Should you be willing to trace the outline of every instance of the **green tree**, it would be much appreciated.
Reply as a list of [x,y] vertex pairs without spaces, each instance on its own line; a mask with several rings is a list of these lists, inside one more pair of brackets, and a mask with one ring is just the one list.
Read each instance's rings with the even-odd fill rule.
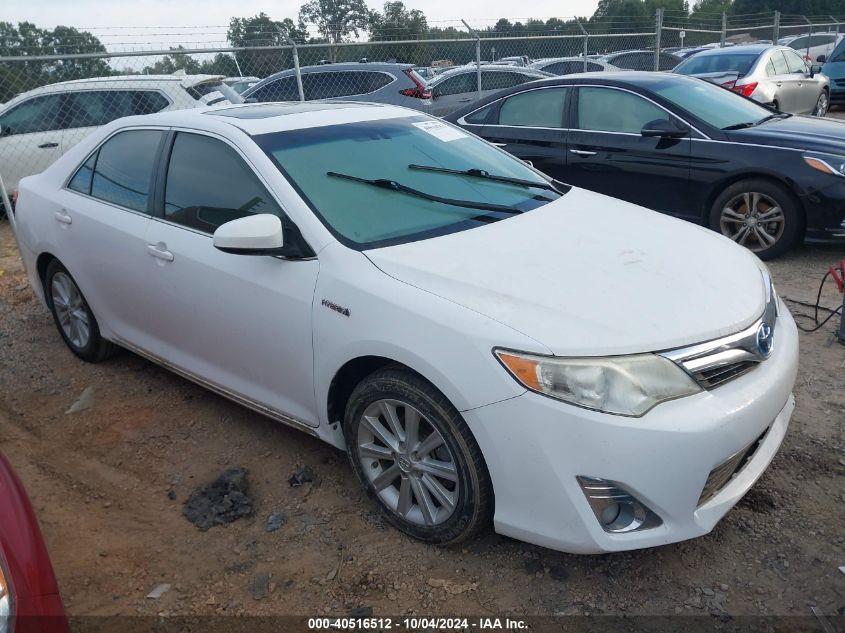
[[236,51],[235,55],[238,65],[245,76],[253,76],[264,77],[289,67],[293,64],[289,50],[280,48],[288,46],[287,36],[297,43],[304,43],[308,41],[308,34],[304,26],[295,24],[290,18],[279,21],[273,20],[263,12],[253,17],[237,18],[233,17],[230,21],[227,38],[231,45],[238,48],[251,47],[268,47],[267,51],[255,50]]
[[368,24],[369,12],[364,0],[310,0],[301,6],[299,13],[300,24],[313,26],[319,34],[329,45],[329,61],[335,62],[337,56],[337,44],[343,42],[350,36],[358,36],[360,31],[365,30]]
[[[84,53],[105,53],[106,49],[98,39],[90,33],[69,27],[59,26],[52,29],[43,29],[30,22],[22,22],[15,25],[8,22],[0,22],[0,56],[68,56]],[[115,74],[105,57],[38,61],[28,60],[0,63],[0,103],[16,95],[42,85],[68,80],[104,76]]]
[[393,39],[420,39],[426,36],[428,32],[428,27],[425,15],[420,9],[409,10],[401,0],[384,2],[383,12],[373,11],[368,16],[368,24],[370,35],[370,41],[381,41]]

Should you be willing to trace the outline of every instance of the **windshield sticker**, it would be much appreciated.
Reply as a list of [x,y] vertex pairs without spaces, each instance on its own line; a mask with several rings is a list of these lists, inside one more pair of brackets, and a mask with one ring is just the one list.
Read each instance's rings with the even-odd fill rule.
[[438,121],[423,121],[413,123],[414,126],[434,136],[442,141],[448,142],[467,137],[468,135],[460,130]]

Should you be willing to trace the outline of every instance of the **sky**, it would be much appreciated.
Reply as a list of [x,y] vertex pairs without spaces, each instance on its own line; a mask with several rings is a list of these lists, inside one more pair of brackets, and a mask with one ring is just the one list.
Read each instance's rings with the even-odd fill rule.
[[[280,20],[286,17],[295,19],[303,0],[238,0],[234,2],[221,0],[0,0],[0,20],[13,22],[30,21],[41,27],[52,27],[60,24],[80,28],[178,26],[226,26],[231,17],[251,16],[263,11],[274,19]],[[559,4],[543,0],[521,0],[517,4],[510,0],[487,0],[483,3],[451,0],[404,0],[409,9],[422,9],[433,27],[439,21],[459,22],[460,18],[466,19],[471,25],[482,27],[493,23],[502,16],[512,20],[532,18],[567,17],[577,15],[592,15],[598,0],[568,0]],[[371,9],[381,8],[382,0],[366,0]],[[209,30],[209,39],[218,32]],[[127,35],[134,29],[126,29]]]

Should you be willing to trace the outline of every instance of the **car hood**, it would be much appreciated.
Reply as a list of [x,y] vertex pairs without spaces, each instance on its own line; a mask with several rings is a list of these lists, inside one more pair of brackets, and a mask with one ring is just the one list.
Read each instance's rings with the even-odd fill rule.
[[756,127],[729,132],[730,139],[749,143],[766,144],[805,150],[826,152],[845,155],[845,121],[834,119],[797,115],[783,119],[773,120]]
[[751,324],[764,310],[765,296],[761,273],[751,253],[705,228],[574,187],[567,195],[539,209],[485,226],[432,239],[365,251],[373,263],[389,276],[494,319],[540,342],[555,355],[611,355],[663,350],[705,341],[736,332]]

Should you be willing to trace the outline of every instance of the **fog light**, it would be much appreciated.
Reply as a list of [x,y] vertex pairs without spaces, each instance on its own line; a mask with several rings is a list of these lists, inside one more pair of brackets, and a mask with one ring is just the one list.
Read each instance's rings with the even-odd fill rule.
[[583,476],[578,476],[577,480],[589,503],[598,521],[604,530],[611,533],[623,533],[653,528],[662,524],[660,517],[628,492],[617,482],[602,479]]

